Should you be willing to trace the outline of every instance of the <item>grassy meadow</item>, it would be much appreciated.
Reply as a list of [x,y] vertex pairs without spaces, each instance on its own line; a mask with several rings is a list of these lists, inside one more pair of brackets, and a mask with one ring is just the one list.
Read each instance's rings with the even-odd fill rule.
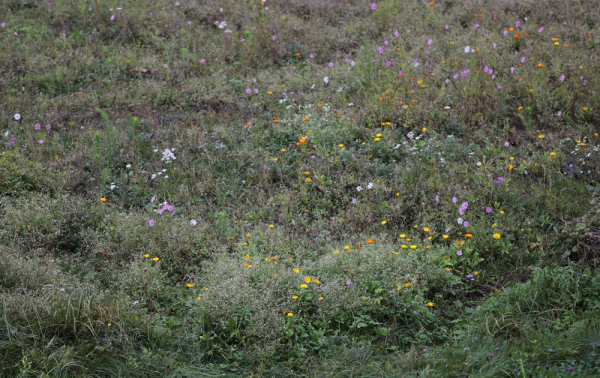
[[439,0],[288,0],[284,1],[184,0],[0,0],[0,377],[199,377],[226,376],[311,377],[599,377],[600,373],[600,16],[597,0]]

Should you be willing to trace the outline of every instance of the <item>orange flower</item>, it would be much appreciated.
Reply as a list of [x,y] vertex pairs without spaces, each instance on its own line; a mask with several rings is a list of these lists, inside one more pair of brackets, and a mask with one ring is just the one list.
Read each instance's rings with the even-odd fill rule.
[[367,238],[367,243],[370,244],[374,243],[373,242],[373,239],[369,238],[368,240]]
[[433,2],[429,2],[429,6],[434,6],[434,3]]
[[277,123],[278,123],[278,120],[276,119],[272,122]]
[[341,114],[338,114],[338,118],[341,118]]
[[299,53],[294,54],[297,56],[298,56],[302,55]]
[[465,237],[470,238],[473,236],[472,234],[468,233],[469,234],[465,234]]
[[384,99],[383,98],[379,98],[379,101],[384,101]]

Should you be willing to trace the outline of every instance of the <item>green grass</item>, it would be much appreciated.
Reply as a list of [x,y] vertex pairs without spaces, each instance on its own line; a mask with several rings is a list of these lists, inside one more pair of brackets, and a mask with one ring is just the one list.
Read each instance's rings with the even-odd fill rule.
[[0,2],[0,271],[0,376],[409,376],[503,376],[599,376],[600,257],[599,140],[600,79],[597,54],[600,21],[594,2],[531,1],[467,2],[377,1],[317,1],[260,2],[216,1],[113,1],[109,4],[84,0],[7,1]]

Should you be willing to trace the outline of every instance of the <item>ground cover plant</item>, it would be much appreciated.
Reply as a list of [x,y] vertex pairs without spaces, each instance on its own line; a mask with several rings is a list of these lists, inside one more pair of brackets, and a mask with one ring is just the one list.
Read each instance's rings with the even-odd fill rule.
[[600,16],[594,1],[523,0],[481,1],[303,0],[275,1],[191,0],[169,1],[2,0],[0,8],[0,376],[137,376],[141,377],[218,376],[510,376],[600,376],[600,184],[600,69],[598,55]]

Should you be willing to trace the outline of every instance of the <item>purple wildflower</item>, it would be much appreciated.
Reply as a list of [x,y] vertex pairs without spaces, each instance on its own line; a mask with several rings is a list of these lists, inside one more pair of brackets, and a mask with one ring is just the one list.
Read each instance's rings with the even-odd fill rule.
[[150,219],[149,222],[149,226],[152,227],[154,226],[155,222],[153,219]]

